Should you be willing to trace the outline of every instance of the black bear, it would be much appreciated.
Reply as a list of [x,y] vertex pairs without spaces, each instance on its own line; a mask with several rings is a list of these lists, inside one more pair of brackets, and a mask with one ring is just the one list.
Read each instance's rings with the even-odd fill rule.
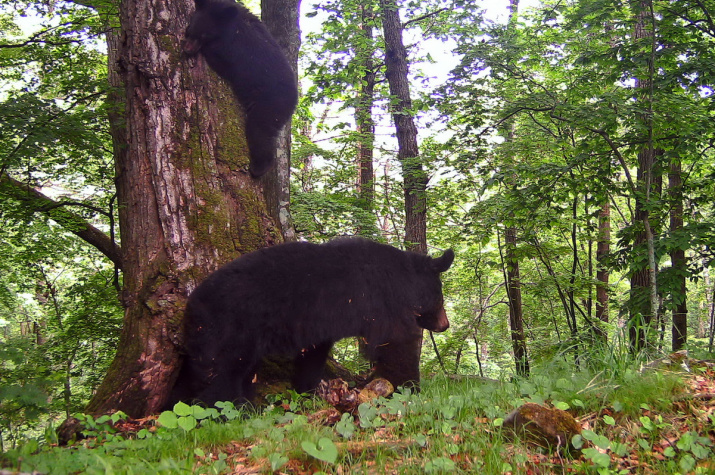
[[282,127],[288,123],[296,107],[298,96],[296,79],[290,65],[281,48],[261,21],[242,5],[230,0],[195,0],[196,10],[190,19],[183,44],[183,51],[191,56],[201,52],[210,67],[229,84],[246,113],[245,129],[250,156],[249,170],[255,178],[266,173],[274,163],[276,151],[276,139]]
[[[209,405],[222,400],[248,400],[253,396],[252,379],[263,356],[280,355],[295,357],[293,385],[300,393],[315,388],[320,380],[328,354],[335,341],[356,335],[365,339],[370,359],[376,363],[377,373],[391,381],[395,386],[419,381],[419,358],[415,348],[423,328],[437,332],[445,331],[450,326],[444,309],[440,274],[451,266],[455,254],[450,249],[437,259],[359,238],[342,238],[323,244],[293,242],[262,249],[242,256],[214,272],[191,293],[186,307],[184,357],[171,400],[199,400]],[[380,373],[381,358],[389,358],[384,362],[385,372]]]

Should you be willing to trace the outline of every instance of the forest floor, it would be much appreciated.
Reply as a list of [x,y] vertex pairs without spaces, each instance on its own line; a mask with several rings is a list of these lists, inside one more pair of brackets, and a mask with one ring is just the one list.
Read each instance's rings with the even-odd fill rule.
[[[584,433],[594,433],[580,450],[566,450],[552,449],[506,435],[499,443],[503,463],[500,470],[486,473],[515,473],[536,474],[559,473],[629,473],[652,474],[675,473],[715,473],[713,446],[715,442],[715,370],[711,365],[694,374],[680,374],[683,385],[672,395],[670,411],[652,409],[646,402],[641,403],[638,415],[620,413],[610,406],[582,414],[576,418]],[[405,439],[401,431],[386,427],[379,427],[366,440],[346,441],[334,443],[338,453],[349,454],[363,461],[358,466],[339,464],[332,469],[314,458],[297,457],[288,459],[277,473],[311,474],[325,470],[329,473],[418,473],[422,470],[435,473],[461,472],[472,473],[479,467],[485,468],[479,459],[486,453],[459,450],[455,453],[445,452],[445,459],[426,459],[410,449],[421,445],[414,437]],[[261,441],[233,442],[224,448],[233,474],[271,473],[271,464],[269,458],[255,458],[251,452]],[[454,446],[461,446],[471,438],[502,437],[491,418],[475,416],[469,431],[452,430],[446,437]],[[370,455],[379,451],[393,453],[386,461],[370,462]],[[308,416],[309,420],[326,422],[324,414],[314,413]],[[434,430],[427,430],[425,435],[434,435]]]
[[[543,373],[526,380],[503,382],[472,378],[453,379],[441,377],[425,379],[422,393],[400,392],[339,410],[318,397],[308,398],[291,393],[273,397],[273,402],[258,410],[235,409],[230,403],[216,409],[182,405],[159,416],[140,420],[85,419],[87,437],[66,448],[47,442],[30,441],[1,455],[0,465],[11,471],[46,474],[95,473],[148,473],[315,474],[472,473],[495,474],[606,473],[627,474],[715,473],[715,371],[711,363],[699,362],[686,372],[678,365],[643,369],[620,369],[618,377],[597,374]],[[504,421],[508,413],[526,403],[564,410],[574,417],[580,432],[560,447],[549,447],[530,441],[506,428]]]

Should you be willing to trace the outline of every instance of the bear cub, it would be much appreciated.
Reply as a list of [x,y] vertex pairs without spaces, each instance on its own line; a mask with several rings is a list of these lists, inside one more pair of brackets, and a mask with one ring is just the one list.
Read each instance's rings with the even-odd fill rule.
[[275,162],[277,136],[284,125],[289,122],[297,104],[298,96],[297,83],[292,69],[281,48],[261,21],[246,8],[232,0],[195,0],[196,10],[190,19],[182,47],[186,55],[193,56],[200,52],[213,70],[230,84],[233,92],[243,107],[246,115],[245,125],[246,137],[250,154],[250,172],[255,178],[265,174]]
[[375,365],[376,374],[389,380],[395,386],[419,382],[419,345],[423,329],[441,332],[450,326],[444,307],[440,274],[451,266],[455,254],[450,249],[437,259],[359,238],[342,238],[323,244],[292,242],[262,249],[242,256],[209,275],[189,296],[185,318],[184,358],[171,398],[171,402],[199,400],[210,406],[217,401],[250,400],[254,393],[253,378],[263,356],[282,355],[294,357],[293,385],[300,393],[315,388],[322,377],[326,360],[334,343],[346,337],[363,337],[366,343],[369,358]]

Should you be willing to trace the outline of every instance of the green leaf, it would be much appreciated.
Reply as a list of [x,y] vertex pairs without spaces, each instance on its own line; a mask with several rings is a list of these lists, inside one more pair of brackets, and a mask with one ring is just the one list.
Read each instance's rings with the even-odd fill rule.
[[377,417],[378,413],[377,409],[369,403],[362,403],[358,406],[358,410],[360,425],[363,428],[369,428],[374,426],[375,418]]
[[121,411],[117,411],[111,415],[111,421],[116,424],[119,421],[127,418],[127,415]]
[[589,459],[597,466],[607,468],[610,464],[610,458],[607,454],[600,452],[594,448],[588,448],[583,450],[583,455]]
[[568,410],[570,407],[568,403],[561,401],[554,401],[554,407],[561,410]]
[[680,459],[679,465],[684,472],[690,472],[695,468],[696,462],[695,458],[688,454],[685,454],[681,460]]
[[179,402],[174,405],[173,411],[176,415],[181,416],[187,416],[192,414],[192,410],[190,406],[182,402]]
[[268,456],[268,459],[271,465],[271,470],[274,472],[281,468],[284,464],[288,462],[289,458],[281,454],[277,453],[273,453]]
[[193,429],[197,426],[197,419],[192,416],[183,416],[178,418],[178,424],[186,433]]
[[694,456],[699,459],[705,459],[709,457],[711,453],[710,449],[699,444],[696,443],[691,446],[691,451]]
[[630,450],[630,448],[627,444],[616,442],[612,442],[611,445],[611,449],[614,453],[620,457],[624,457]]
[[686,451],[690,450],[691,446],[694,442],[693,436],[691,432],[685,432],[680,438],[677,442],[677,447],[682,450]]
[[304,451],[309,455],[319,460],[332,464],[334,464],[337,458],[338,454],[337,448],[331,440],[326,437],[319,439],[317,445],[311,441],[303,441],[301,445]]
[[355,425],[350,414],[344,413],[341,418],[341,419],[335,426],[336,431],[343,437],[348,439],[352,437],[356,429]]
[[455,463],[450,459],[446,457],[439,457],[427,462],[424,467],[426,473],[449,471],[454,471],[456,467]]
[[582,433],[583,438],[591,442],[598,447],[605,450],[610,447],[610,443],[608,439],[604,436],[595,433],[595,432],[588,430],[583,430]]
[[178,427],[178,419],[176,415],[173,411],[165,411],[160,414],[157,421],[160,425],[169,429],[174,429]]
[[215,409],[211,409],[211,410],[204,408],[203,407],[194,405],[195,406],[191,406],[192,411],[191,415],[198,420],[206,419],[207,418],[211,416],[212,412],[212,411],[216,411]]
[[645,416],[641,416],[639,419],[644,428],[648,431],[652,431],[656,428],[655,427],[652,421],[649,417]]

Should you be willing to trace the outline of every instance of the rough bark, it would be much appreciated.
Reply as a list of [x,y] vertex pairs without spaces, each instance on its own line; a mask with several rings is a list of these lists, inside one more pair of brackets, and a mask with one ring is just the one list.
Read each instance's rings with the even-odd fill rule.
[[[412,105],[409,88],[407,55],[402,36],[402,26],[395,0],[380,0],[380,6],[385,44],[385,55],[386,75],[392,100],[391,106],[398,144],[398,159],[401,164],[404,184],[405,218],[405,245],[407,250],[427,255],[426,230],[426,186],[428,180],[420,161],[416,127],[412,113]],[[392,353],[394,358],[401,360],[410,360],[410,353],[415,360],[419,361],[423,339],[421,335],[409,345],[387,350]]]
[[[269,211],[275,222],[279,224],[284,241],[294,241],[296,237],[290,212],[291,130],[291,124],[287,124],[281,132],[277,141],[278,147],[275,166],[262,180],[266,200]],[[299,16],[300,0],[261,0],[261,19],[278,43],[283,49],[293,69],[297,82],[298,74],[298,55],[301,43],[300,38]]]
[[187,59],[181,55],[180,42],[193,6],[192,0],[127,0],[121,3],[121,41],[116,50],[109,48],[110,71],[114,67],[124,86],[124,128],[114,128],[115,140],[122,151],[116,155],[117,186],[124,269],[122,301],[126,309],[123,328],[115,358],[103,382],[87,408],[89,414],[121,410],[133,417],[145,416],[161,409],[173,383],[180,360],[183,310],[187,295],[202,278],[226,261],[280,239],[267,212],[258,183],[249,176],[247,152],[238,105],[227,85],[211,72],[201,57]]
[[[678,279],[677,288],[677,294],[674,290],[672,297],[674,307],[672,313],[672,351],[678,351],[683,348],[687,340],[687,302],[686,295],[687,289],[686,285],[687,265],[684,248],[675,248],[670,251],[671,264],[674,271],[674,278]],[[670,235],[676,235],[683,230],[683,217],[682,166],[678,157],[673,157],[670,164],[669,183],[669,192],[671,201],[670,220]]]
[[[654,171],[656,154],[653,149],[644,149],[638,155],[637,183],[638,187],[635,203],[634,223],[636,230],[633,240],[634,257],[635,267],[630,274],[630,282],[631,286],[629,300],[630,313],[629,322],[629,342],[633,351],[645,350],[647,337],[653,323],[657,319],[657,312],[658,308],[657,295],[654,302],[653,294],[656,283],[655,279],[656,267],[654,255],[654,232],[650,224],[650,213],[648,209],[648,205],[653,188],[652,181]],[[645,251],[646,255],[645,264],[641,256],[636,255]]]
[[407,250],[427,254],[426,236],[426,187],[428,179],[420,161],[416,127],[412,113],[412,105],[409,88],[407,54],[402,37],[402,26],[394,0],[381,0],[380,4],[386,52],[385,57],[387,79],[392,100],[392,114],[396,129],[396,136],[398,143],[398,158],[402,167],[404,186],[405,212],[405,242]]

